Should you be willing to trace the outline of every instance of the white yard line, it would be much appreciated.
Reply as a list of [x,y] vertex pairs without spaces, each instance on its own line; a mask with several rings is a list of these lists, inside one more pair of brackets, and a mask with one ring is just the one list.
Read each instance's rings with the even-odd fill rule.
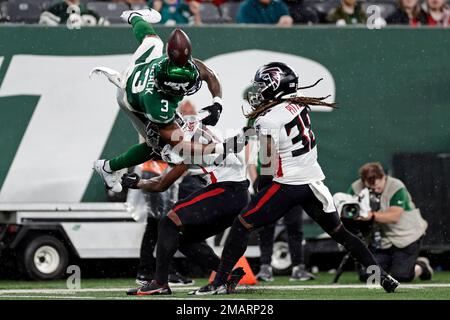
[[[129,287],[123,287],[121,288],[89,288],[72,290],[64,289],[10,289],[0,290],[1,297],[9,297],[6,295],[17,294],[57,294],[59,298],[65,298],[63,297],[72,298],[70,296],[78,293],[101,292],[121,292],[125,293]],[[364,284],[358,284],[344,285],[335,284],[331,285],[290,285],[256,286],[239,286],[237,290],[294,290],[317,289],[362,289],[375,288],[373,287],[369,287]],[[450,288],[450,283],[448,284],[401,284],[399,288],[408,289],[439,288]],[[187,286],[185,287],[175,287],[171,289],[176,292],[182,292],[197,289],[199,286]],[[37,296],[29,296],[33,298]]]

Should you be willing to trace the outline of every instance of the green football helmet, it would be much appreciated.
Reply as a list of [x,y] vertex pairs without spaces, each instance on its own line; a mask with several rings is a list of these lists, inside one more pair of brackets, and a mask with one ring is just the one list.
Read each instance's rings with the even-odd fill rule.
[[154,70],[154,77],[155,87],[166,94],[180,96],[192,95],[200,89],[201,85],[200,72],[197,66],[190,60],[182,67],[175,65],[167,56],[155,65]]

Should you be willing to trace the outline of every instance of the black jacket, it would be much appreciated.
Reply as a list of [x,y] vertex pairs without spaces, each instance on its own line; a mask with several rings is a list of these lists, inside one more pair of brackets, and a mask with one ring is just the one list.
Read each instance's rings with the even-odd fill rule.
[[[409,24],[409,18],[406,12],[399,8],[394,12],[388,17],[387,16],[386,22],[389,24]],[[426,13],[421,9],[420,13],[417,19],[421,25],[425,25],[427,24],[427,20]]]

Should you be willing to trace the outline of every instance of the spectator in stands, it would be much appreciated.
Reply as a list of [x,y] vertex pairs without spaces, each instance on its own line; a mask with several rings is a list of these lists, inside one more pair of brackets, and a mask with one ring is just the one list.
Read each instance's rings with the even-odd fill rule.
[[389,24],[403,24],[412,26],[425,25],[427,24],[427,20],[426,13],[421,9],[420,4],[418,0],[398,0],[397,5],[397,10],[392,13],[385,21]]
[[355,0],[341,0],[340,4],[335,8],[330,11],[328,15],[326,20],[330,23],[334,23],[337,25],[343,25],[362,24],[366,22],[367,18],[365,13],[360,3]]
[[196,25],[201,25],[200,6],[199,2],[195,1],[190,1],[187,3],[182,0],[156,0],[152,1],[150,0],[149,5],[161,13],[162,19],[160,23],[167,25],[187,24]]
[[293,24],[314,24],[319,23],[319,17],[316,11],[309,7],[304,4],[304,0],[285,0],[285,2],[289,8],[289,13],[293,20]]
[[287,27],[292,26],[293,22],[292,18],[289,14],[289,10],[286,4],[279,0],[246,0],[241,3],[236,19],[238,23],[257,24],[275,24],[279,26]]
[[[408,191],[401,181],[386,174],[379,162],[364,164],[359,170],[360,179],[353,182],[348,192],[353,195],[359,195],[365,188],[369,189],[370,206],[371,210],[366,218],[360,217],[356,220],[373,222],[379,233],[379,242],[372,245],[375,257],[384,269],[401,282],[409,282],[416,278],[423,280],[431,279],[433,271],[427,259],[422,257],[418,258],[422,239],[427,228],[427,222],[422,218],[420,210],[416,208]],[[367,276],[364,271],[360,279],[364,281]]]
[[39,23],[44,25],[55,26],[59,24],[67,24],[69,23],[72,28],[78,28],[84,26],[104,25],[108,24],[106,20],[98,15],[96,12],[87,9],[86,5],[80,3],[80,0],[64,0],[54,4],[41,14]]
[[450,24],[450,10],[446,4],[446,0],[427,0],[424,5],[424,10],[426,14],[427,20],[427,25],[434,26],[443,26],[448,27]]

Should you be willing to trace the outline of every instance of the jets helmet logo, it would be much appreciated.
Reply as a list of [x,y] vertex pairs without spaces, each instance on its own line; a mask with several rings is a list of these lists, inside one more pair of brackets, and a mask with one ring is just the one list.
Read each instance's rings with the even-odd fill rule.
[[181,89],[185,91],[188,89],[189,83],[189,82],[184,83],[180,83],[172,82],[165,81],[164,84],[171,87],[171,88],[175,90],[179,90]]
[[270,86],[272,86],[274,90],[278,89],[279,86],[281,81],[282,70],[280,68],[276,67],[272,67],[264,69],[260,72],[260,76],[264,81],[268,81]]

